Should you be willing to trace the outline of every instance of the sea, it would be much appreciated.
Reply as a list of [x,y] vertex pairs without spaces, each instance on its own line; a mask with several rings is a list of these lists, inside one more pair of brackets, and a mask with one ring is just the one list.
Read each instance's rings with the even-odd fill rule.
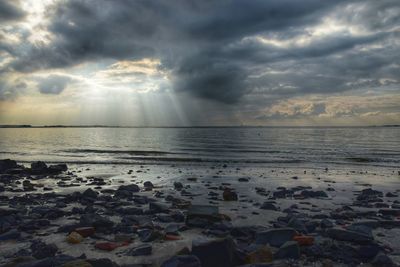
[[363,165],[396,168],[400,166],[400,127],[199,127],[177,128],[154,128],[70,127],[59,127],[33,128],[0,128],[0,159],[10,158],[23,163],[41,160],[49,163],[130,165],[134,164],[171,165],[175,164],[186,165],[232,164],[236,165],[275,166],[309,166],[317,168],[325,168],[333,166],[356,166]]

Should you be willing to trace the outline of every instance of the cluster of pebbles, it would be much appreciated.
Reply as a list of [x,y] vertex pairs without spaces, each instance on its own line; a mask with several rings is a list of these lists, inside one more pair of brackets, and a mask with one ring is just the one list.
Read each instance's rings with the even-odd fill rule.
[[[332,187],[327,190],[313,190],[312,186],[279,187],[273,190],[256,186],[250,190],[265,201],[255,202],[238,193],[235,187],[230,184],[204,184],[204,203],[193,203],[193,198],[201,193],[191,187],[191,183],[199,184],[197,177],[189,177],[184,181],[175,181],[167,188],[147,181],[139,185],[134,183],[120,185],[114,189],[106,187],[109,182],[102,178],[81,178],[64,164],[48,165],[43,162],[33,162],[30,167],[19,165],[14,160],[0,160],[0,266],[37,267],[55,266],[74,267],[158,266],[169,267],[287,266],[396,266],[396,252],[389,244],[380,241],[386,231],[400,232],[400,212],[399,189],[394,188],[391,192],[383,192],[370,188],[355,192],[351,203],[322,212],[313,202],[330,199],[329,192],[336,190]],[[245,202],[251,203],[249,214],[255,218],[262,212],[277,214],[273,219],[244,226],[237,226],[234,221],[245,216],[235,208]],[[40,182],[44,179],[55,179],[58,188],[87,186],[82,190],[56,193],[54,189]],[[228,203],[233,216],[220,211],[221,203]],[[299,202],[286,207],[281,207],[278,200],[288,200]],[[250,184],[248,178],[240,178],[238,184]],[[310,209],[303,209],[303,205],[311,205]]]

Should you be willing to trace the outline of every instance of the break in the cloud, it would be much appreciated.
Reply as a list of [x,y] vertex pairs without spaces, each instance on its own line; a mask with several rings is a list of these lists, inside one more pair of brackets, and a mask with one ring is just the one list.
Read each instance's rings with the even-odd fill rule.
[[[137,116],[121,122],[127,124],[283,124],[287,123],[326,124],[374,124],[375,120],[367,121],[367,117],[378,117],[381,123],[399,123],[400,119],[393,119],[400,111],[400,107],[392,104],[391,99],[400,95],[400,4],[398,0],[302,1],[291,0],[255,1],[232,0],[210,1],[100,0],[58,0],[32,1],[2,1],[0,8],[0,100],[7,103],[7,109],[1,109],[3,122],[20,121],[10,108],[19,106],[17,102],[31,98],[31,105],[43,105],[51,94],[61,107],[86,105],[82,112],[104,111],[111,116],[99,122],[111,125],[118,116],[124,116],[121,106],[131,107]],[[92,123],[80,120],[85,115],[80,113],[81,118],[65,118],[65,123]],[[381,105],[361,106],[372,99],[383,101]],[[349,113],[340,110],[351,110],[351,121]],[[338,105],[329,104],[331,100]]]

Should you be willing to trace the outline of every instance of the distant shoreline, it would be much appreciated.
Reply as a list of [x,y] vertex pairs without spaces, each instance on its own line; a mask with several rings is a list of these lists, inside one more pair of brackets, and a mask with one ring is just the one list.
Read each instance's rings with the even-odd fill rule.
[[119,126],[97,125],[41,125],[43,126],[37,125],[0,125],[0,128],[377,128],[384,127],[389,128],[396,127],[400,127],[400,125],[376,125],[354,126],[256,126],[252,125],[234,126],[235,125],[229,126],[196,126]]

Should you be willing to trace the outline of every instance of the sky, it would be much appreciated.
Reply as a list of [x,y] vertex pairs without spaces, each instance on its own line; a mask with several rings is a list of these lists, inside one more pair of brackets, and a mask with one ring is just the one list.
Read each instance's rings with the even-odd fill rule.
[[325,125],[346,126],[400,124],[400,0],[394,0],[226,0],[216,1],[158,0],[0,0],[0,124],[70,125],[165,126],[247,125],[280,126]]

